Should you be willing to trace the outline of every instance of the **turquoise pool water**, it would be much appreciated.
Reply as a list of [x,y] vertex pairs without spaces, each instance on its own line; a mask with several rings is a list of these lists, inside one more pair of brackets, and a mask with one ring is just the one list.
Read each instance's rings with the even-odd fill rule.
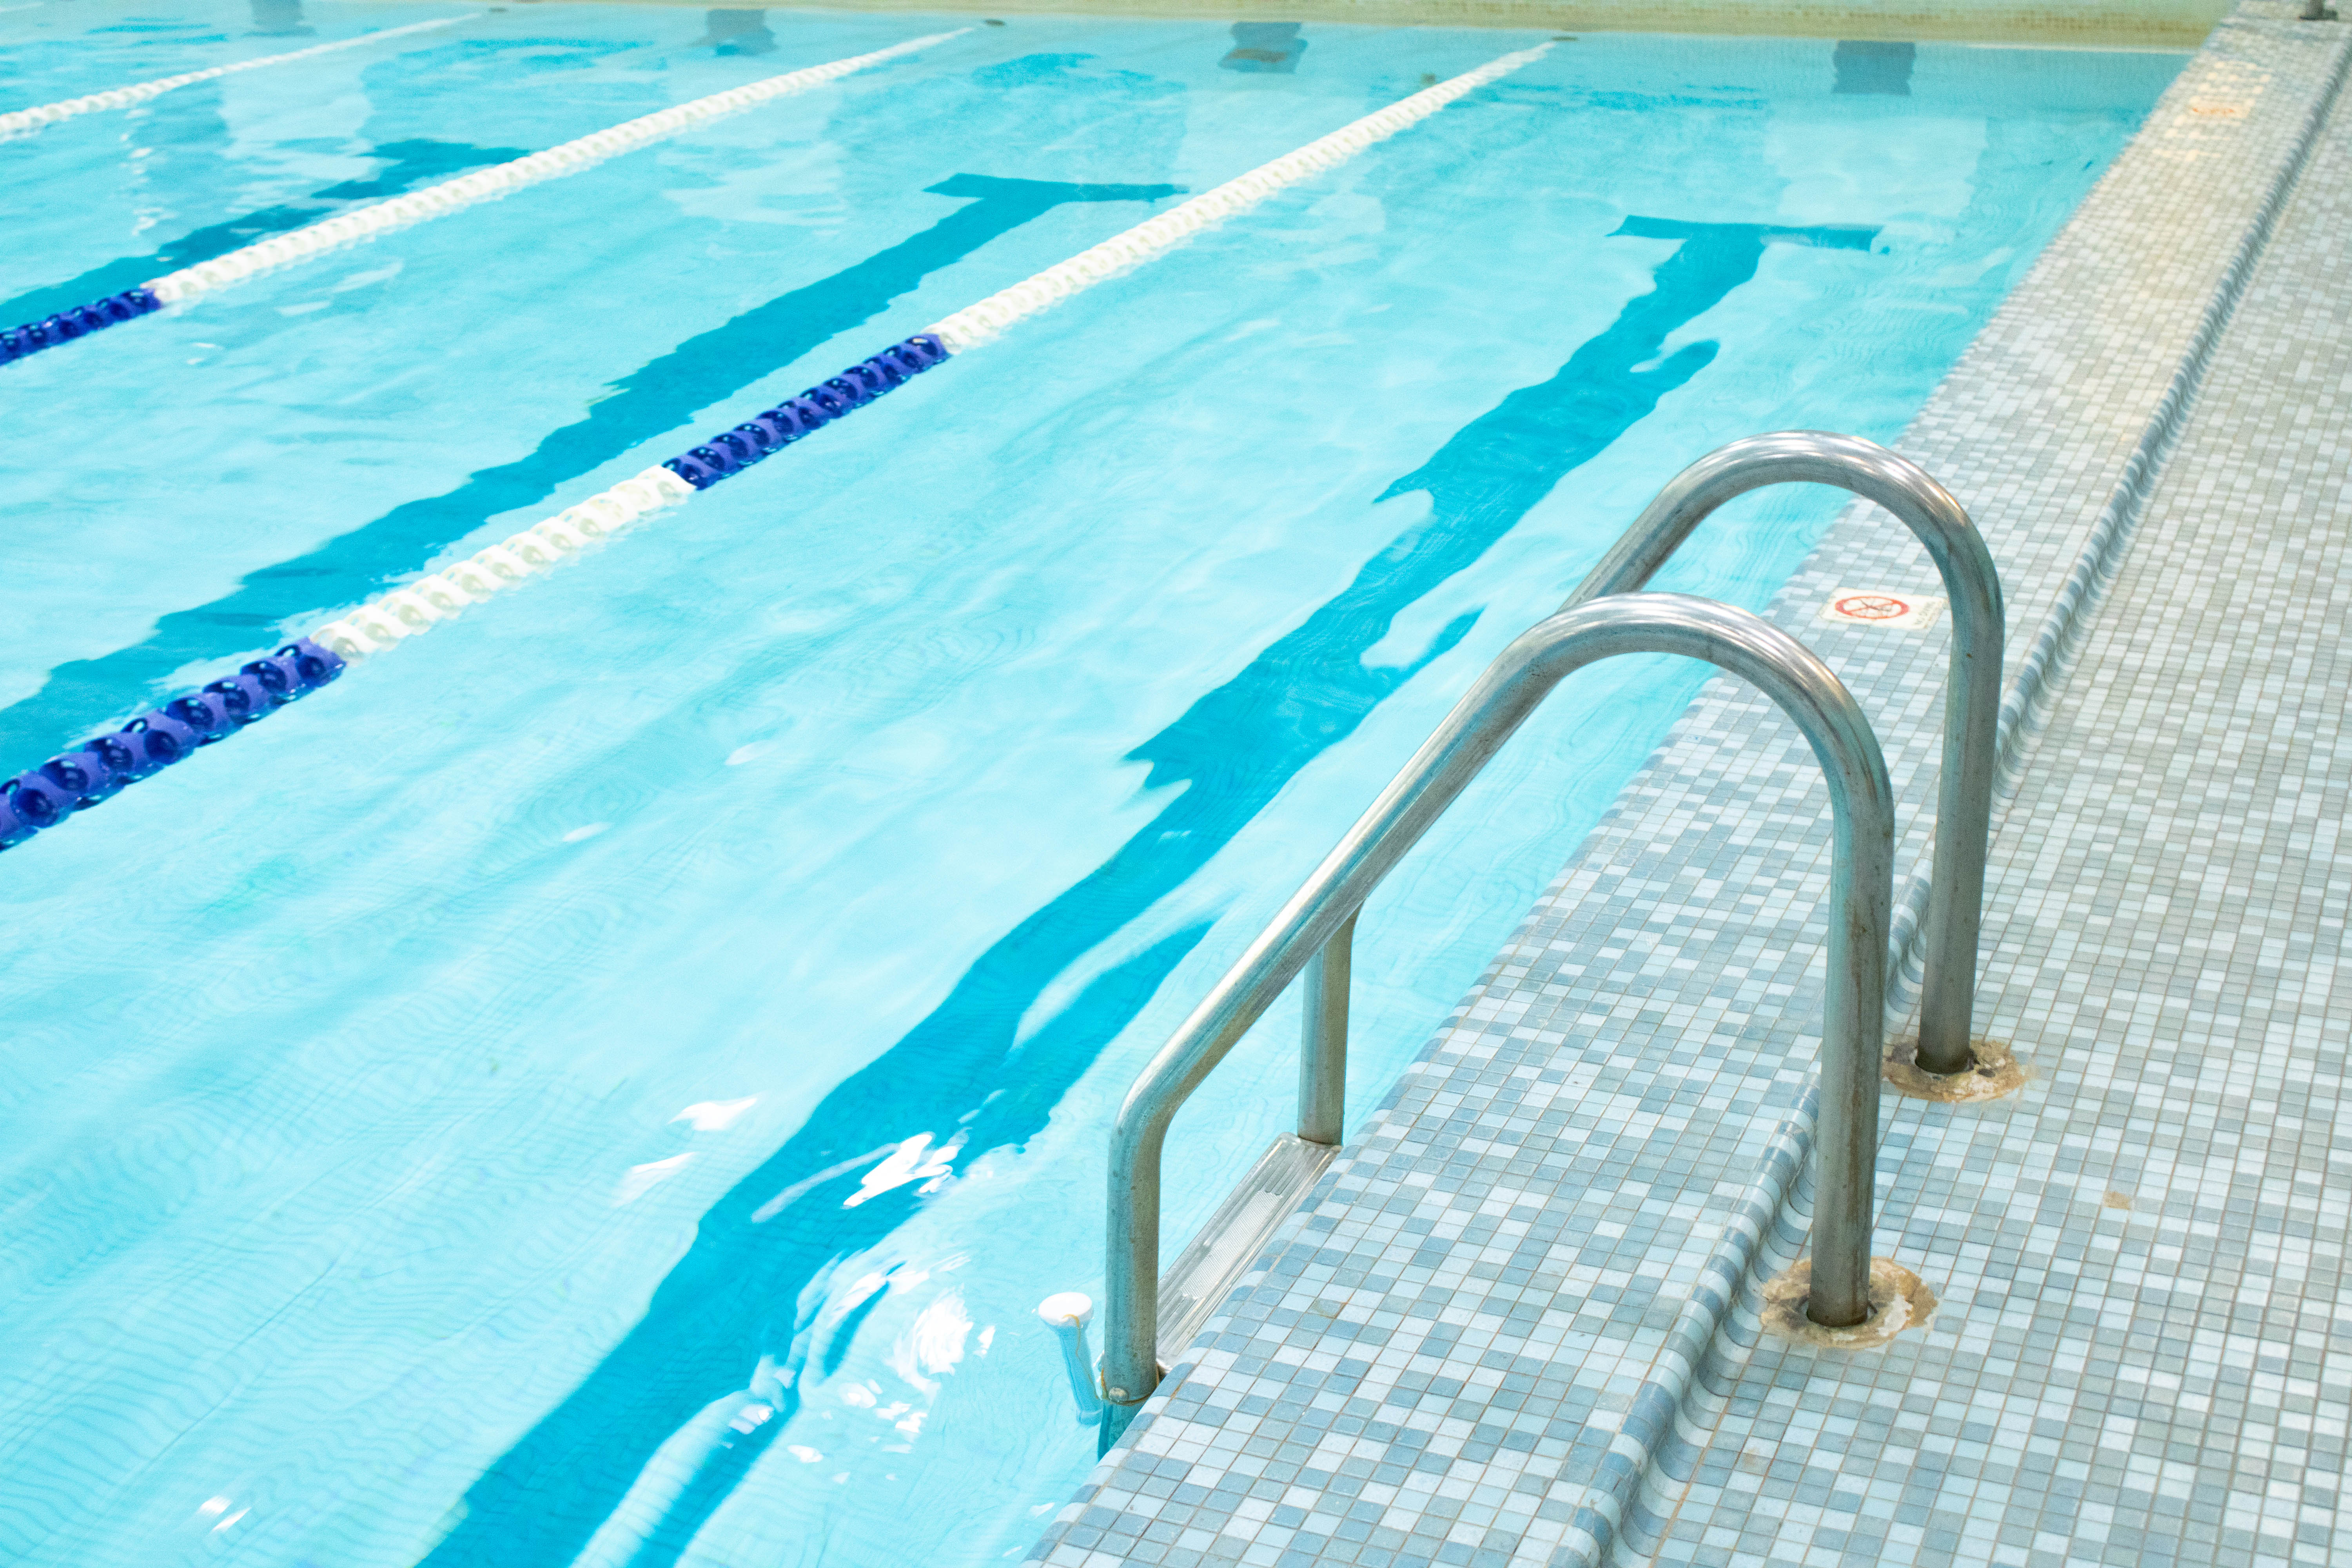
[[[1318,180],[965,357],[664,519],[1,858],[0,1099],[0,1561],[41,1564],[953,1565],[1015,1559],[1094,1458],[1034,1305],[1051,1290],[1098,1289],[1102,1145],[1116,1100],[1171,1028],[1504,642],[1553,605],[1661,481],[1724,439],[1791,425],[1895,436],[2133,130],[2178,57],[1588,36]],[[838,85],[3,369],[0,733],[12,771],[436,561],[490,542],[1146,216],[1534,34],[1017,18]],[[272,231],[752,79],[959,24],[933,16],[542,5],[488,10],[459,29],[231,78],[1,145],[0,319],[31,319]],[[1624,660],[1569,686],[1373,903],[1360,935],[1353,1118],[1360,1121],[1700,683],[1696,667]],[[0,12],[0,110],[460,10],[410,5],[148,8],[82,0]],[[1168,1229],[1187,1235],[1288,1116],[1291,1016],[1244,1046],[1178,1123]],[[1677,560],[1670,584],[1759,605],[1802,556],[1835,498],[1784,491],[1727,513]]]

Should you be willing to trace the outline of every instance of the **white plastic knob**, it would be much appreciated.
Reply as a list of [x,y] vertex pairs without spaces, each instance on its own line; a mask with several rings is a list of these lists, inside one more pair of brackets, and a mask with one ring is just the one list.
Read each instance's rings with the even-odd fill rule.
[[1089,1297],[1080,1292],[1061,1292],[1047,1297],[1036,1309],[1041,1320],[1050,1326],[1074,1323],[1083,1326],[1091,1321],[1093,1304]]

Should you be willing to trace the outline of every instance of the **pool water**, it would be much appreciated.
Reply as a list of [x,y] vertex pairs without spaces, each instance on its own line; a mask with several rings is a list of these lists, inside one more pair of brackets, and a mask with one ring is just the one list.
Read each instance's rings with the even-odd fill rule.
[[[2180,57],[1591,35],[1137,272],[1096,289],[702,498],[0,859],[9,942],[0,993],[0,1561],[37,1564],[955,1565],[1015,1560],[1095,1458],[1035,1302],[1098,1284],[1105,1133],[1139,1067],[1496,650],[1555,604],[1665,479],[1725,439],[1793,426],[1894,437],[2132,132]],[[1013,17],[831,87],[3,369],[0,735],[12,771],[435,563],[481,547],[1192,193],[1542,34]],[[981,18],[544,4],[489,8],[460,27],[215,81],[1,145],[0,318],[23,321],[278,230],[717,89]],[[1696,665],[1621,659],[1567,686],[1370,905],[1360,937],[1351,1123],[1359,1123],[1702,682]],[[459,10],[419,5],[72,3],[0,10],[0,108],[18,107]],[[1288,1118],[1296,1008],[1269,1019],[1180,1119],[1169,1165],[1171,1253]],[[1748,500],[1702,531],[1660,584],[1759,606],[1801,559],[1838,498],[1789,489]]]

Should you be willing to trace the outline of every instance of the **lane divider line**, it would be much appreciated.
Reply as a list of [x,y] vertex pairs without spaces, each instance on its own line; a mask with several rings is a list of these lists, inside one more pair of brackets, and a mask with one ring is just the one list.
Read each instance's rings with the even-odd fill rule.
[[625,121],[567,142],[287,232],[33,323],[0,331],[0,365],[257,276],[403,226],[436,218],[541,182],[580,173],[613,157],[776,99],[809,90],[850,74],[973,31],[968,27],[916,38],[871,52],[772,77]]
[[1509,54],[1374,112],[970,307],[691,449],[478,552],[382,595],[241,669],[8,781],[0,790],[0,850],[17,843],[339,678],[348,666],[384,652],[719,482],[1052,305],[1171,249],[1185,239],[1294,184],[1328,170],[1474,90],[1542,57],[1549,44]]
[[27,135],[64,120],[90,112],[131,107],[177,89],[239,72],[280,65],[446,26],[474,18],[482,13],[470,13],[367,33],[354,37],[320,44],[290,52],[235,62],[18,110],[0,113],[0,142]]

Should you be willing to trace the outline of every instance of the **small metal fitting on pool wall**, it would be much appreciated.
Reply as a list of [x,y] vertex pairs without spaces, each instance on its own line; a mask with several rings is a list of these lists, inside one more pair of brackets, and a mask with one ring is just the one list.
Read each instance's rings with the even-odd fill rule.
[[1764,1284],[1764,1304],[1760,1316],[1764,1330],[1781,1338],[1822,1348],[1859,1351],[1883,1348],[1904,1331],[1927,1328],[1939,1302],[1934,1293],[1914,1272],[1891,1259],[1873,1257],[1869,1261],[1868,1313],[1861,1322],[1846,1327],[1826,1327],[1811,1320],[1808,1308],[1811,1289],[1812,1258],[1807,1257]]
[[305,637],[242,667],[236,676],[223,678],[134,719],[118,731],[95,738],[0,784],[0,849],[10,847],[121,791],[335,679],[346,666],[338,655]]
[[1969,1041],[1969,1058],[1958,1070],[1939,1072],[1918,1064],[1919,1036],[1913,1032],[1888,1045],[1882,1071],[1886,1085],[1907,1098],[1947,1103],[1975,1103],[2002,1099],[2021,1089],[2032,1075],[2006,1044],[1980,1037]]

